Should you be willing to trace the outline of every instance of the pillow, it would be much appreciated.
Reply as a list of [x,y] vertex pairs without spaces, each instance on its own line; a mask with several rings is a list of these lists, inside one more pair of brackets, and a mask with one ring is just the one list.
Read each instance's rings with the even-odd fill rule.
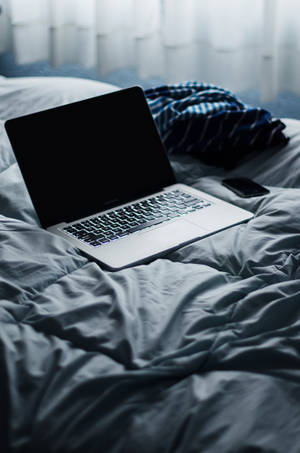
[[6,217],[22,220],[28,223],[39,225],[39,221],[27,190],[17,163],[14,163],[0,173],[0,214]]
[[39,222],[26,188],[21,174],[12,151],[10,143],[5,131],[4,125],[4,121],[10,118],[23,115],[67,103],[117,90],[116,86],[100,82],[84,79],[57,77],[28,77],[12,78],[0,77],[0,214],[9,217],[25,221],[32,224],[38,224]]
[[4,121],[0,119],[0,173],[6,169],[13,163],[15,162],[15,158],[13,153],[11,149],[11,146],[4,127]]
[[16,161],[4,128],[4,121],[11,118],[58,106],[64,104],[118,90],[117,86],[101,82],[85,79],[66,77],[22,77],[12,78],[0,77],[0,173],[10,165]]

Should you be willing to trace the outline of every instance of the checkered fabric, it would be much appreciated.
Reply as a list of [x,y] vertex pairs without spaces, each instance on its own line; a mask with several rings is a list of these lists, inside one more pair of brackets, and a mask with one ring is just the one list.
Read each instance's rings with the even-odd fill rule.
[[289,141],[282,131],[286,126],[280,121],[272,119],[271,113],[259,107],[252,107],[241,102],[231,92],[219,87],[210,84],[191,81],[172,85],[165,85],[145,90],[145,94],[151,111],[159,130],[163,142],[168,153],[180,152],[197,154],[205,163],[232,167],[246,154],[252,150],[262,150],[270,147],[283,146]]

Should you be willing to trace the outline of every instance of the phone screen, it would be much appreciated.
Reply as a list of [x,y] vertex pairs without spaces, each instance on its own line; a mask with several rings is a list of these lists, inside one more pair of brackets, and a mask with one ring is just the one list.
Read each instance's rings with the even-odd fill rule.
[[252,197],[264,195],[270,192],[269,190],[257,183],[248,178],[242,177],[238,177],[240,178],[223,179],[222,184],[231,190],[235,193],[242,197]]

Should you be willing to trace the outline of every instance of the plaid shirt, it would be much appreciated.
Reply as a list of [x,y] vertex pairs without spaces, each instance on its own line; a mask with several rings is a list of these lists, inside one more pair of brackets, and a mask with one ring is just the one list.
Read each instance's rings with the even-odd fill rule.
[[273,120],[270,113],[264,109],[251,107],[238,100],[231,92],[210,84],[194,82],[185,82],[172,85],[166,85],[146,90],[145,93],[148,103],[166,149],[169,153],[178,152],[184,152],[196,154],[206,163],[225,166],[233,166],[247,153],[253,149],[263,149],[275,146],[284,146],[288,140],[281,131],[286,127],[280,120]]

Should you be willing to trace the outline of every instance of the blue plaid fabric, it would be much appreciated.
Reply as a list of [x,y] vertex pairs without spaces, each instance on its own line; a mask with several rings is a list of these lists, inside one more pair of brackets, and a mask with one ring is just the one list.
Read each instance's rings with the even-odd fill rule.
[[233,166],[247,153],[252,150],[263,149],[276,146],[284,146],[288,140],[282,132],[285,126],[280,120],[273,120],[270,112],[260,108],[255,108],[247,105],[238,100],[231,92],[211,84],[195,82],[185,82],[172,85],[165,85],[145,90],[146,98],[166,149],[169,153],[180,152],[197,154],[205,163],[226,166]]

